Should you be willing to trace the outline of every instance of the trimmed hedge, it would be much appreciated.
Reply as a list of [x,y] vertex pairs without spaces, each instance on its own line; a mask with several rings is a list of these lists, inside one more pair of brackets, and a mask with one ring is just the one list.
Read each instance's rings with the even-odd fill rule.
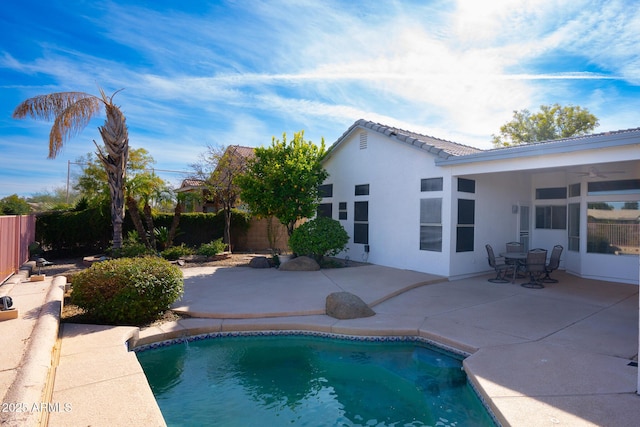
[[123,325],[142,325],[156,319],[168,309],[170,305],[181,297],[184,289],[182,272],[178,267],[159,257],[147,257],[143,258],[122,258],[97,263],[74,276],[71,303],[81,307],[97,320],[106,324]]
[[289,245],[292,251],[298,255],[307,255],[313,257],[319,264],[324,256],[333,256],[344,250],[349,240],[349,236],[340,223],[336,220],[326,217],[318,217],[310,221],[306,222],[294,230],[289,240]]
[[[87,251],[103,252],[109,248],[112,237],[112,228],[109,207],[103,208],[92,208],[75,212],[51,212],[38,215],[36,222],[36,240],[48,251],[58,253],[62,256],[69,254],[82,254]],[[224,231],[224,212],[214,213],[185,213],[181,215],[180,223],[174,245],[184,245],[195,248],[223,237]],[[250,217],[246,213],[234,210],[232,216],[232,237],[248,231]],[[169,228],[173,219],[173,214],[158,213],[153,216],[155,226]],[[126,237],[128,232],[136,230],[127,212],[123,226],[123,233]]]

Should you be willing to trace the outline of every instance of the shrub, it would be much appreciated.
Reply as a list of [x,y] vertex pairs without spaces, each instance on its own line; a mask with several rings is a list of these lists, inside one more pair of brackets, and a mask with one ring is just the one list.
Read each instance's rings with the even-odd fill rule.
[[81,307],[97,320],[108,324],[141,325],[157,318],[174,302],[183,295],[183,280],[181,270],[167,261],[157,257],[147,257],[145,258],[122,258],[96,263],[90,268],[79,273],[74,277],[71,303]]
[[173,246],[161,252],[161,256],[166,259],[172,261],[178,260],[181,256],[191,255],[195,252],[193,249],[183,244],[177,246]]
[[344,250],[350,237],[339,222],[327,217],[318,217],[301,225],[301,226],[294,230],[289,240],[289,245],[292,251],[298,255],[307,255],[312,257],[320,263],[323,257],[335,255]]
[[224,252],[226,245],[222,240],[222,237],[209,243],[203,244],[198,248],[197,253],[198,255],[202,255],[210,257],[218,254]]
[[120,249],[112,249],[108,251],[112,257],[117,258],[127,258],[142,257],[149,256],[158,254],[154,250],[148,247],[144,244],[140,242],[130,241],[125,241]]

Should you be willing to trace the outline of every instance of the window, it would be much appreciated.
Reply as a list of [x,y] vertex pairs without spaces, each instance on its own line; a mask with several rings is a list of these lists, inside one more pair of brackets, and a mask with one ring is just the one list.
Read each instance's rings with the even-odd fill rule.
[[567,187],[558,187],[556,188],[542,188],[536,189],[536,199],[540,200],[555,199],[566,199],[567,195]]
[[611,201],[609,202],[590,202],[587,206],[587,252],[618,255],[631,254],[638,255],[638,248],[640,244],[640,201]]
[[475,180],[460,178],[458,178],[458,191],[461,192],[471,193],[475,193]]
[[443,177],[433,178],[421,179],[421,192],[438,191],[443,191]]
[[318,193],[320,198],[325,198],[332,197],[333,195],[333,184],[326,184],[324,185],[320,185],[318,188]]
[[572,203],[568,205],[568,251],[579,251],[580,239],[579,233],[580,229],[580,203]]
[[317,210],[317,217],[325,217],[332,218],[332,204],[330,203],[323,203],[318,205]]
[[442,198],[432,198],[430,199],[420,199],[420,250],[442,252]]
[[456,242],[456,252],[468,252],[474,250],[474,234],[475,212],[475,200],[459,199],[458,202],[458,216]]
[[339,205],[339,220],[347,220],[347,203],[345,202],[340,202]]
[[588,183],[588,195],[597,195],[620,194],[636,194],[640,193],[640,179],[632,179],[630,180],[619,180],[613,181],[591,182]]
[[355,188],[355,195],[358,196],[369,195],[369,184],[364,184],[362,185],[356,185]]
[[368,201],[363,201],[359,202],[355,202],[354,205],[354,243],[368,244]]
[[536,229],[566,229],[567,206],[536,206]]
[[569,197],[579,197],[581,194],[581,186],[578,182],[577,184],[573,184],[569,185]]

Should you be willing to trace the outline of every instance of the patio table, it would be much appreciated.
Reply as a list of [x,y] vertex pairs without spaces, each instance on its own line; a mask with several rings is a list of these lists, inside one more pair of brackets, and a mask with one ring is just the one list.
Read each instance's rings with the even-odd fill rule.
[[506,260],[513,260],[515,265],[513,274],[512,283],[515,283],[518,267],[524,265],[526,262],[527,256],[527,252],[503,252],[498,254]]

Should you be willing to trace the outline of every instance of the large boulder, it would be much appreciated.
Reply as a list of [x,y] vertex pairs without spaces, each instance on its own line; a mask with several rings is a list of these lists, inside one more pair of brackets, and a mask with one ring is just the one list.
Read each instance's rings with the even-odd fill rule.
[[299,256],[288,261],[280,265],[279,269],[283,271],[315,271],[320,270],[319,264],[313,259],[309,257],[305,256]]
[[336,292],[329,295],[326,299],[326,313],[330,316],[339,319],[352,319],[372,316],[376,314],[364,301],[354,294],[347,292]]
[[255,257],[250,260],[249,265],[252,268],[270,268],[271,266],[267,257],[261,256],[257,256],[259,257]]

